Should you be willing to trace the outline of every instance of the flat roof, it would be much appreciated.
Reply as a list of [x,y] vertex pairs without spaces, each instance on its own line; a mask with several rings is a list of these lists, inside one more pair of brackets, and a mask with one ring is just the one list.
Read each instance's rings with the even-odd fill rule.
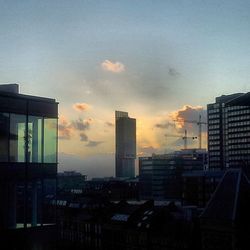
[[37,101],[39,101],[53,103],[57,103],[55,99],[51,98],[36,96],[23,94],[17,93],[8,92],[4,91],[0,91],[0,96],[8,97],[12,97],[21,99],[25,99],[28,100],[26,99]]

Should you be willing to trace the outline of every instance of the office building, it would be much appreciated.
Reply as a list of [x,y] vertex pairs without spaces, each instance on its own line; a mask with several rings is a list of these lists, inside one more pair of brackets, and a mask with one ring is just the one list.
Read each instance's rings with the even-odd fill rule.
[[204,208],[212,196],[214,192],[222,178],[225,172],[226,171],[218,170],[198,170],[196,171],[184,171],[182,175],[182,199],[183,205],[188,205],[196,206],[202,208]]
[[[55,224],[55,215],[48,215],[48,211],[44,209],[45,200],[47,195],[55,195],[56,189],[57,161],[57,133],[58,103],[53,99],[20,94],[19,93],[17,84],[9,84],[5,85],[0,85],[0,199],[1,203],[0,210],[0,227],[11,239],[11,233],[22,232],[22,228],[26,229],[48,227]],[[14,243],[19,244],[15,239],[8,241],[8,244]],[[54,187],[48,190],[46,187],[48,183]],[[11,249],[10,244],[8,249]]]
[[116,177],[129,177],[133,178],[135,175],[135,170],[136,148],[136,119],[129,117],[127,112],[116,111],[115,113],[116,147],[116,158],[115,165]]
[[207,153],[205,150],[195,149],[188,149],[186,150],[177,151],[171,154],[155,155],[150,156],[152,157],[139,157],[139,189],[141,199],[168,200],[182,200],[182,175],[184,171],[202,170],[206,168],[207,160]]
[[245,94],[241,93],[236,93],[238,94],[226,95],[216,98],[216,102],[207,106],[208,114],[208,140],[209,162],[209,168],[214,169],[225,169],[229,167],[238,167],[248,165],[250,158],[250,103],[249,101],[250,93]]

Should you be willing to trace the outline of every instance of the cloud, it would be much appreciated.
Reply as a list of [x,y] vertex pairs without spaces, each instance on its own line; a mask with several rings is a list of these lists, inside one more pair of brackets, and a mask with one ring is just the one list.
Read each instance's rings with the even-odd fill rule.
[[80,138],[80,141],[84,141],[84,142],[88,141],[88,137],[85,133],[81,133],[79,134]]
[[138,151],[139,151],[137,155],[141,157],[144,156],[152,156],[150,155],[160,153],[159,149],[151,146],[147,146],[145,147],[139,147]]
[[70,140],[76,134],[78,134],[80,138],[80,141],[88,141],[88,136],[82,132],[90,129],[90,125],[92,121],[92,119],[90,118],[86,120],[81,119],[83,118],[78,118],[77,120],[69,121],[68,120],[65,116],[60,116],[59,120],[58,129],[58,134],[59,132],[58,138],[61,140]]
[[104,143],[104,141],[91,141],[91,140],[88,142],[89,143],[84,146],[89,147],[95,147],[99,145],[100,144]]
[[195,123],[199,121],[199,115],[201,115],[201,120],[202,122],[206,122],[207,118],[207,111],[203,109],[203,107],[202,106],[198,106],[184,105],[181,109],[171,112],[170,117],[173,121],[175,121],[177,129],[180,131],[184,131],[183,129],[185,128],[189,130],[197,133],[197,123]]
[[67,140],[71,139],[73,131],[72,130],[71,124],[70,124],[64,116],[60,116],[59,120],[58,129],[58,134],[59,132],[58,138],[62,140]]
[[161,124],[162,123],[155,124],[156,129],[157,128],[164,129],[172,128],[175,127],[175,124],[173,123],[168,122]]
[[123,64],[120,62],[112,62],[108,60],[105,60],[101,65],[103,70],[108,71],[115,73],[120,73],[124,71],[125,71],[125,67],[124,64]]
[[[175,150],[179,148],[179,147],[183,148],[184,142],[182,138],[184,135],[186,129],[187,131],[187,136],[190,137],[187,142],[189,147],[194,146],[198,147],[199,139],[192,139],[192,137],[199,137],[199,127],[197,123],[199,121],[199,117],[201,114],[201,121],[206,123],[207,117],[207,111],[200,106],[184,105],[183,107],[168,114],[163,117],[153,126],[159,130],[156,131],[157,135],[157,139],[160,144],[165,147],[169,150]],[[202,124],[202,146],[205,147],[207,139],[206,133],[207,127],[206,125]],[[166,138],[164,143],[163,138]]]
[[82,119],[82,118],[78,118],[80,119],[74,120],[72,122],[72,126],[75,130],[82,131],[88,130],[90,128],[90,124],[92,120],[91,119],[85,120]]
[[111,122],[106,122],[105,124],[109,127],[114,127],[114,124]]
[[168,74],[172,77],[176,77],[180,75],[180,74],[175,68],[171,68],[171,66],[168,70]]
[[90,107],[90,105],[85,103],[75,103],[73,106],[73,108],[77,111],[83,112],[84,111],[89,109]]

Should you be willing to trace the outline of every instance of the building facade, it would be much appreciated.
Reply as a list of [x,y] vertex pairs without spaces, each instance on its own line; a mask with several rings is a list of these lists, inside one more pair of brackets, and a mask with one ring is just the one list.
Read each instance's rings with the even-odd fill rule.
[[207,154],[205,150],[191,149],[185,150],[177,151],[171,154],[155,155],[150,156],[152,157],[139,157],[139,182],[140,198],[143,199],[166,200],[166,199],[181,200],[182,196],[182,173],[185,171],[203,170],[205,168],[207,160]]
[[135,175],[135,170],[136,148],[136,119],[129,117],[127,112],[115,111],[115,126],[116,144],[116,148],[115,171],[116,177],[129,177],[133,178]]
[[[46,195],[55,195],[56,191],[57,157],[57,134],[58,104],[54,99],[18,94],[18,84],[11,84],[9,85],[1,85],[0,90],[0,198],[1,202],[0,215],[0,228],[5,231],[26,228],[32,228],[43,227],[55,223],[55,214],[51,217],[44,208]],[[46,189],[48,183],[54,188]]]
[[216,102],[207,106],[208,114],[208,140],[209,162],[209,168],[214,169],[225,169],[229,167],[237,167],[247,165],[250,159],[249,155],[250,151],[250,112],[249,93],[246,94],[239,93],[225,96],[225,95],[216,98]]
[[216,249],[223,250],[231,250],[248,249],[249,244],[250,224],[249,225],[250,218],[249,214],[250,204],[249,200],[250,192],[250,183],[248,178],[243,169],[228,169],[223,176],[222,179],[201,215],[200,216],[200,224],[202,248],[204,250],[212,250]]
[[189,205],[198,206],[196,207],[204,208],[212,196],[216,188],[221,180],[223,175],[224,175],[224,171],[220,170],[208,170],[204,171],[202,170],[198,170],[196,171],[184,171],[182,175],[182,199],[183,205]]

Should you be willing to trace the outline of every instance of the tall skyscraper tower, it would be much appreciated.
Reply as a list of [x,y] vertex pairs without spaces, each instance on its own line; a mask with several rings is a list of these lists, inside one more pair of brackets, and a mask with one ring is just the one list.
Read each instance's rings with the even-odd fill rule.
[[116,168],[115,166],[116,173],[116,177],[134,177],[135,175],[135,170],[136,148],[136,119],[132,118],[129,117],[127,112],[117,111],[115,111],[115,122],[116,144]]

